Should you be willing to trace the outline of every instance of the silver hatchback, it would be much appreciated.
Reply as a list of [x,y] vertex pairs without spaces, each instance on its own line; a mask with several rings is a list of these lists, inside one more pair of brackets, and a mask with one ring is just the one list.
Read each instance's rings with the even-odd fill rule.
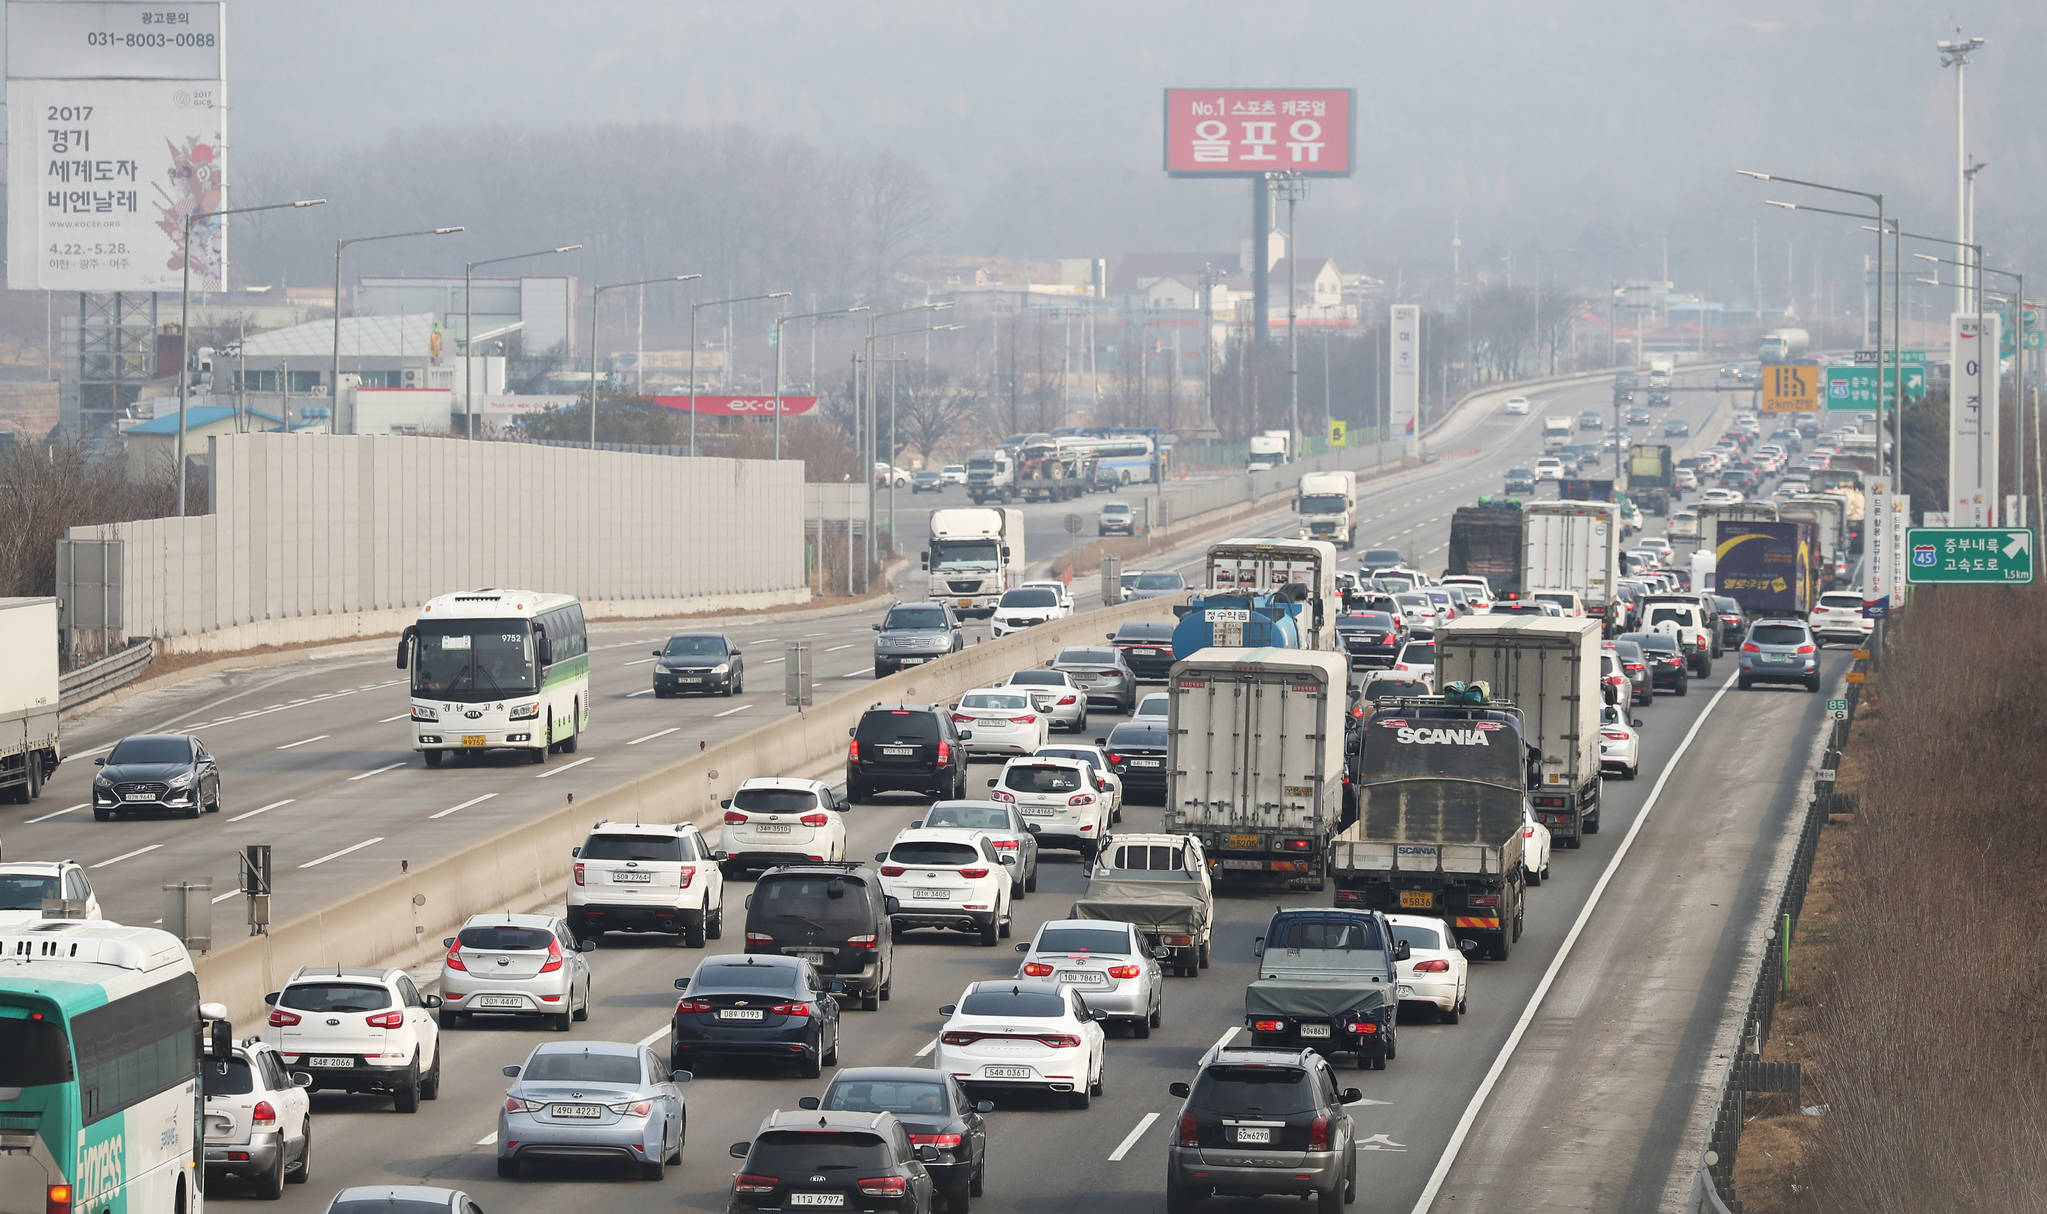
[[443,939],[447,948],[440,979],[443,1003],[442,1024],[452,1029],[476,1014],[547,1017],[557,1031],[568,1032],[571,1021],[587,1020],[591,996],[591,971],[565,921],[553,916],[533,914],[488,914],[469,917],[457,936]]

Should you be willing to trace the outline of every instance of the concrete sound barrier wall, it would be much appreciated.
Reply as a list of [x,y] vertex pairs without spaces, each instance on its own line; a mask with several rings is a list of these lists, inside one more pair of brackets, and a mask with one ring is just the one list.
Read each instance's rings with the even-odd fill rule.
[[974,687],[1000,683],[1014,670],[1040,663],[1066,645],[1097,643],[1126,619],[1171,618],[1171,599],[1152,599],[1091,611],[965,650],[929,665],[902,671],[711,747],[695,757],[625,782],[315,912],[197,959],[203,996],[226,1003],[239,1024],[263,1015],[262,994],[276,989],[299,965],[403,964],[436,945],[473,913],[519,909],[563,894],[573,864],[571,853],[596,819],[658,822],[695,821],[708,830],[720,806],[744,778],[815,771],[844,753],[849,731],[872,703],[949,701]]
[[170,653],[335,640],[394,632],[410,622],[425,599],[456,589],[504,585],[577,594],[592,617],[756,609],[806,600],[802,463],[695,459],[422,437],[249,434],[212,438],[211,514],[72,528],[70,539],[123,539],[123,606],[129,634],[154,637]]

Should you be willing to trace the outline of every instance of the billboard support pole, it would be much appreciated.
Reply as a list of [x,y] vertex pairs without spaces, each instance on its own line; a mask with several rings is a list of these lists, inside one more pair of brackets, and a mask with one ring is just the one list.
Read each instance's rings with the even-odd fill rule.
[[[1269,266],[1270,196],[1266,180],[1261,176],[1252,179],[1252,263],[1250,267],[1253,292],[1253,343],[1262,350],[1269,341],[1270,306],[1268,270]],[[1253,408],[1255,421],[1257,404],[1254,393]]]

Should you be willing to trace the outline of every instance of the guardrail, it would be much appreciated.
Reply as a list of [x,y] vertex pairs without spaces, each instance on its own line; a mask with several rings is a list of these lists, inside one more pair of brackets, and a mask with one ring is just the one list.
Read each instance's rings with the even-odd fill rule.
[[1735,1192],[1734,1174],[1750,1093],[1786,1093],[1797,1099],[1801,1078],[1799,1062],[1767,1062],[1762,1057],[1774,1020],[1774,1014],[1788,983],[1789,955],[1807,892],[1820,837],[1832,813],[1855,813],[1856,798],[1836,792],[1836,775],[1869,672],[1875,670],[1881,652],[1874,638],[1866,651],[1872,657],[1853,661],[1846,690],[1847,719],[1836,722],[1813,780],[1810,796],[1800,818],[1789,874],[1765,939],[1762,960],[1746,1002],[1745,1012],[1686,1209],[1686,1214],[1742,1214],[1743,1207]]
[[80,667],[60,677],[60,711],[76,707],[99,697],[137,678],[147,667],[154,656],[155,644],[154,639],[144,638],[119,652]]

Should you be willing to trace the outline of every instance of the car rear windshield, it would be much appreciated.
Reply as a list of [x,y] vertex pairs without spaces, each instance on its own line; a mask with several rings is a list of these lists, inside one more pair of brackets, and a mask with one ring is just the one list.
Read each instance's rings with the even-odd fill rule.
[[1378,612],[1357,612],[1341,616],[1338,621],[1338,628],[1363,629],[1385,629],[1392,627],[1392,618],[1388,615]]
[[1104,761],[1101,755],[1092,750],[1066,747],[1041,747],[1034,753],[1043,757],[1074,759],[1086,764],[1092,770],[1099,770],[1103,765]]
[[1135,584],[1137,589],[1146,590],[1170,590],[1182,588],[1184,580],[1178,573],[1146,573],[1139,575]]
[[1398,659],[1402,663],[1412,663],[1433,664],[1435,651],[1434,642],[1409,641],[1403,646]]
[[884,629],[942,629],[947,621],[943,608],[927,607],[898,607],[889,611],[883,623]]
[[940,804],[933,806],[926,816],[924,825],[928,827],[947,827],[989,830],[1011,830],[1007,809],[993,806]]
[[1116,727],[1108,737],[1108,747],[1112,752],[1120,748],[1164,749],[1167,745],[1165,727],[1157,724],[1128,722]]
[[1428,695],[1428,688],[1418,680],[1377,679],[1365,684],[1362,695],[1375,703],[1386,699]]
[[62,1025],[53,1020],[32,1020],[24,1018],[0,1018],[0,1087],[11,1088],[36,1087],[67,1082],[72,1079],[71,1050]]
[[779,1176],[805,1172],[826,1174],[859,1172],[865,1175],[893,1172],[894,1164],[884,1140],[873,1133],[805,1130],[800,1132],[769,1131],[756,1139],[744,1165],[746,1172]]
[[1362,917],[1328,918],[1316,916],[1285,919],[1269,929],[1265,944],[1267,951],[1305,949],[1357,951],[1385,951],[1385,944],[1376,920]]
[[638,1086],[641,1078],[639,1063],[635,1056],[606,1053],[590,1053],[579,1049],[572,1052],[549,1052],[535,1054],[522,1070],[519,1079],[524,1080],[597,1083]]
[[865,713],[858,724],[856,738],[862,741],[913,741],[934,740],[939,736],[937,721],[931,712],[906,709],[885,709]]
[[1118,664],[1116,650],[1103,648],[1070,648],[1060,652],[1056,660],[1060,665],[1111,666]]
[[590,835],[583,846],[580,858],[587,860],[622,861],[679,861],[683,859],[681,839],[673,835],[635,835],[606,833]]
[[1102,516],[1121,515],[1127,515],[1132,513],[1132,507],[1127,504],[1119,503],[1107,503],[1101,509]]
[[1626,635],[1644,651],[1668,654],[1679,652],[1679,645],[1675,637],[1662,633],[1637,633]]
[[1013,673],[1009,680],[1012,685],[1027,686],[1068,686],[1068,681],[1064,673],[1054,670],[1022,670]]
[[458,939],[460,948],[493,951],[545,951],[554,941],[553,933],[540,928],[504,925],[466,926],[461,931]]
[[1125,870],[1162,872],[1185,871],[1185,848],[1175,845],[1153,844],[1125,844],[1117,847],[1112,854],[1112,862],[1106,866]]
[[948,1112],[945,1089],[939,1080],[840,1080],[833,1081],[822,1102],[823,1109],[837,1111],[882,1112],[917,1115],[938,1115]]
[[1441,929],[1431,925],[1396,924],[1391,925],[1393,938],[1397,944],[1406,944],[1412,949],[1439,950],[1443,948]]
[[1065,1003],[1059,995],[1050,992],[1005,988],[978,990],[968,994],[958,1008],[960,1015],[1041,1018],[1058,1018],[1066,1013]]
[[1027,698],[1022,695],[1010,695],[990,693],[971,693],[963,697],[960,707],[972,709],[1014,711],[1027,709],[1029,705]]
[[1267,1115],[1297,1114],[1317,1108],[1314,1088],[1306,1071],[1296,1065],[1212,1065],[1201,1072],[1192,1094],[1193,1101],[1202,1108],[1225,1112],[1254,1112]]
[[1076,953],[1080,952],[1125,955],[1129,953],[1131,946],[1127,932],[1104,928],[1048,926],[1042,929],[1034,947],[1035,951],[1041,953]]
[[972,845],[957,842],[913,840],[895,843],[889,853],[890,861],[897,864],[925,866],[956,867],[973,864],[982,858]]
[[760,915],[798,918],[820,923],[833,922],[865,926],[869,911],[862,884],[836,875],[790,873],[764,878],[756,885],[751,910]]
[[1861,595],[1853,593],[1828,593],[1820,595],[1820,605],[1830,608],[1860,610],[1862,606]]
[[1652,606],[1645,622],[1652,625],[1667,621],[1687,626],[1692,622],[1693,614],[1691,610],[1685,608],[1669,606]]
[[277,1005],[303,1011],[324,1012],[364,1012],[381,1010],[392,1006],[392,997],[389,991],[379,986],[342,983],[300,983],[291,985],[281,992],[277,1001]]
[[1805,643],[1808,638],[1804,628],[1788,625],[1756,625],[1751,629],[1749,640],[1760,645],[1793,646]]
[[722,962],[701,964],[691,980],[689,992],[693,994],[730,992],[790,992],[796,987],[798,971],[795,967],[778,965],[750,965],[743,962]]
[[250,1094],[255,1090],[252,1069],[247,1061],[240,1057],[224,1059],[205,1058],[201,1067],[203,1094],[208,1097]]
[[1170,641],[1175,627],[1170,624],[1146,622],[1142,623],[1127,623],[1119,628],[1114,639],[1119,642]]
[[787,789],[766,787],[742,788],[735,792],[732,802],[733,809],[770,813],[800,812],[818,808],[819,803],[816,793],[806,789]]
[[1366,550],[1360,559],[1362,565],[1396,564],[1404,559],[1399,550],[1388,548],[1372,548]]
[[1057,599],[1055,593],[1048,589],[1025,589],[1021,588],[1005,592],[998,605],[1007,608],[1019,608],[1050,607],[1056,605]]
[[450,1214],[450,1206],[445,1202],[378,1198],[369,1200],[336,1201],[327,1208],[325,1214]]
[[113,765],[135,763],[185,763],[191,759],[190,745],[184,738],[131,738],[119,742],[108,757],[108,763]]
[[1075,769],[1062,766],[1040,765],[1010,766],[1004,773],[1004,786],[1013,790],[1034,793],[1053,793],[1078,791],[1082,785],[1081,774]]
[[0,910],[40,910],[45,897],[56,897],[59,892],[59,879],[54,875],[13,873],[0,875]]

